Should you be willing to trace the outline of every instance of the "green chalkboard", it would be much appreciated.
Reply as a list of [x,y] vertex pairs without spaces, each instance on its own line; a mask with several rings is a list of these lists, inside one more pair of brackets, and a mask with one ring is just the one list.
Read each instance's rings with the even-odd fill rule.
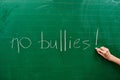
[[1,0],[0,3],[0,80],[120,80],[120,66],[113,63],[107,61],[97,54],[95,50],[95,47],[105,46],[109,48],[112,54],[120,58],[120,0]]

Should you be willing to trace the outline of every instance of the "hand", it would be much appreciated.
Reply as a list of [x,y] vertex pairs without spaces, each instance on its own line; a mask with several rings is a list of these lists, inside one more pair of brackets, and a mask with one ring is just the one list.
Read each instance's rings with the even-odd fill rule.
[[120,59],[110,53],[109,49],[105,47],[99,47],[101,48],[96,48],[96,49],[98,53],[99,54],[106,59],[119,65],[120,65]]
[[98,53],[99,54],[106,59],[110,61],[112,60],[112,56],[113,56],[110,52],[108,48],[104,47],[99,47],[101,48],[96,48],[96,49]]

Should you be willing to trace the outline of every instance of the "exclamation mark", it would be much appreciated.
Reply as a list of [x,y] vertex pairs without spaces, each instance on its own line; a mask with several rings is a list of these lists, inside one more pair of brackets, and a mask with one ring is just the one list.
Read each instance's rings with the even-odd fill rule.
[[95,44],[97,47],[98,43],[98,40],[99,28],[97,28],[96,35],[96,39]]

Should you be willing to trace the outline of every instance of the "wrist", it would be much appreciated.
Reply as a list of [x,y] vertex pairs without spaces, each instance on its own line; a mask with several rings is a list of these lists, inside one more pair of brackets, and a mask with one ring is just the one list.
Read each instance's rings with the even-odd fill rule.
[[114,62],[116,58],[115,56],[111,54],[108,60],[112,62]]
[[119,65],[120,65],[120,59],[116,57],[113,55],[111,55],[109,61],[113,62]]

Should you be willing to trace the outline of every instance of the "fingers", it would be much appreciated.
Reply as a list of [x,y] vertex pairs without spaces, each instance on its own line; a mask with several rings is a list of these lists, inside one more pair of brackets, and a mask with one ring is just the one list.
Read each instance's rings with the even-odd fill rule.
[[104,51],[108,51],[109,49],[103,46],[99,48]]
[[103,56],[104,54],[104,52],[99,48],[96,49],[98,53],[99,54]]
[[103,57],[108,60],[111,60],[110,56],[111,58],[111,54],[108,48],[104,47],[99,47],[101,48],[96,48],[96,50],[98,53],[99,54]]
[[96,49],[98,53],[98,54],[103,55],[104,55],[109,52],[109,49],[105,47],[102,46],[102,47]]

